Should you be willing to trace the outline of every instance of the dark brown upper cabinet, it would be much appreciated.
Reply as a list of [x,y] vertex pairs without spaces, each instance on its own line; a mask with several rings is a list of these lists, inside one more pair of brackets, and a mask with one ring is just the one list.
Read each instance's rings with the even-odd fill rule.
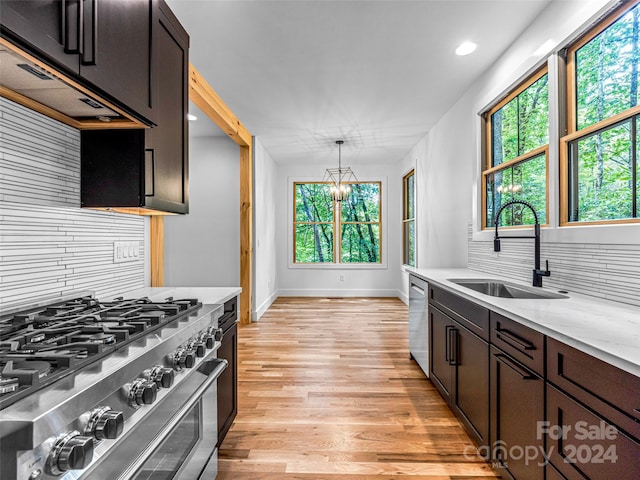
[[188,57],[189,37],[164,1],[160,1],[153,39],[156,54],[153,59],[154,87],[158,92],[157,108],[158,112],[157,126],[146,130],[135,129],[83,130],[81,136],[81,203],[83,207],[96,208],[106,208],[129,213],[148,214],[169,213],[188,214],[188,123],[186,117],[188,110]]
[[[2,37],[36,60],[36,72],[40,61],[47,65],[53,72],[59,72],[72,84],[76,83],[148,125],[153,125],[159,121],[153,69],[153,59],[156,54],[153,39],[158,12],[157,0],[41,0],[35,1],[13,0],[2,0],[1,29]],[[37,102],[47,104],[47,99],[35,98]],[[47,88],[48,82],[43,78],[42,88]],[[96,112],[96,116],[105,116],[100,112]]]

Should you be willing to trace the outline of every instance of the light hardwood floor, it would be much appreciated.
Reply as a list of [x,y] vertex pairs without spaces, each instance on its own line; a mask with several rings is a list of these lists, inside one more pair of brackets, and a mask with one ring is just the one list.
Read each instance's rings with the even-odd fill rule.
[[407,335],[408,308],[399,299],[383,298],[279,298],[256,324],[239,326],[239,413],[219,452],[219,480],[363,480],[404,479],[421,480],[498,478],[485,462],[464,453],[475,451],[472,443],[446,405],[414,361],[409,359]]

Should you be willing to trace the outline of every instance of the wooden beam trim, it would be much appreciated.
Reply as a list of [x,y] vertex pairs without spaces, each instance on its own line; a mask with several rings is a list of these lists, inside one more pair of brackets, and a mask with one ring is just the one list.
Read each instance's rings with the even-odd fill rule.
[[189,64],[189,97],[206,115],[240,147],[240,283],[242,291],[240,298],[240,322],[244,324],[250,323],[252,319],[252,303],[253,291],[252,286],[253,246],[253,138],[251,134],[237,118],[230,109],[192,64]]
[[242,290],[240,301],[240,319],[241,323],[246,324],[250,323],[252,318],[252,275],[253,221],[252,214],[253,210],[252,206],[253,194],[253,157],[252,146],[240,147],[240,282]]
[[150,261],[151,283],[151,287],[160,287],[164,286],[164,216],[150,216]]
[[252,143],[252,136],[221,98],[202,76],[192,64],[189,65],[189,77],[190,99],[220,128],[237,144],[241,146],[250,146]]

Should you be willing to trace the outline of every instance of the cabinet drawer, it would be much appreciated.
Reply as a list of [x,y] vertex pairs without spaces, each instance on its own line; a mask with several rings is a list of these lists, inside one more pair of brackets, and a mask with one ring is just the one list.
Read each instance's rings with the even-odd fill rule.
[[553,465],[569,480],[594,479],[637,480],[640,469],[640,444],[608,422],[550,385],[547,389],[547,435],[546,450]]
[[640,378],[553,339],[547,338],[547,380],[555,385],[604,417],[635,438],[640,439]]
[[532,370],[540,376],[544,375],[544,358],[545,354],[544,343],[544,335],[519,323],[494,312],[490,312],[490,320],[491,330],[490,339],[491,343]]
[[488,341],[489,339],[489,311],[485,308],[461,297],[445,289],[429,285],[429,302],[434,304],[457,321],[466,327],[475,334]]

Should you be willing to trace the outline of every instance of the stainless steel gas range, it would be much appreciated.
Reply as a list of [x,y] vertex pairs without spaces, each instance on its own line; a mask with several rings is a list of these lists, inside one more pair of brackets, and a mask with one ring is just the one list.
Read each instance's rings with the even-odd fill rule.
[[147,298],[123,298],[107,302],[101,301],[83,292],[72,297],[4,312],[0,318],[0,477],[4,480],[95,479],[214,479],[217,466],[217,442],[216,381],[228,363],[216,357],[222,335],[217,322],[223,311],[222,305],[202,305],[197,299],[172,299],[154,303]]

